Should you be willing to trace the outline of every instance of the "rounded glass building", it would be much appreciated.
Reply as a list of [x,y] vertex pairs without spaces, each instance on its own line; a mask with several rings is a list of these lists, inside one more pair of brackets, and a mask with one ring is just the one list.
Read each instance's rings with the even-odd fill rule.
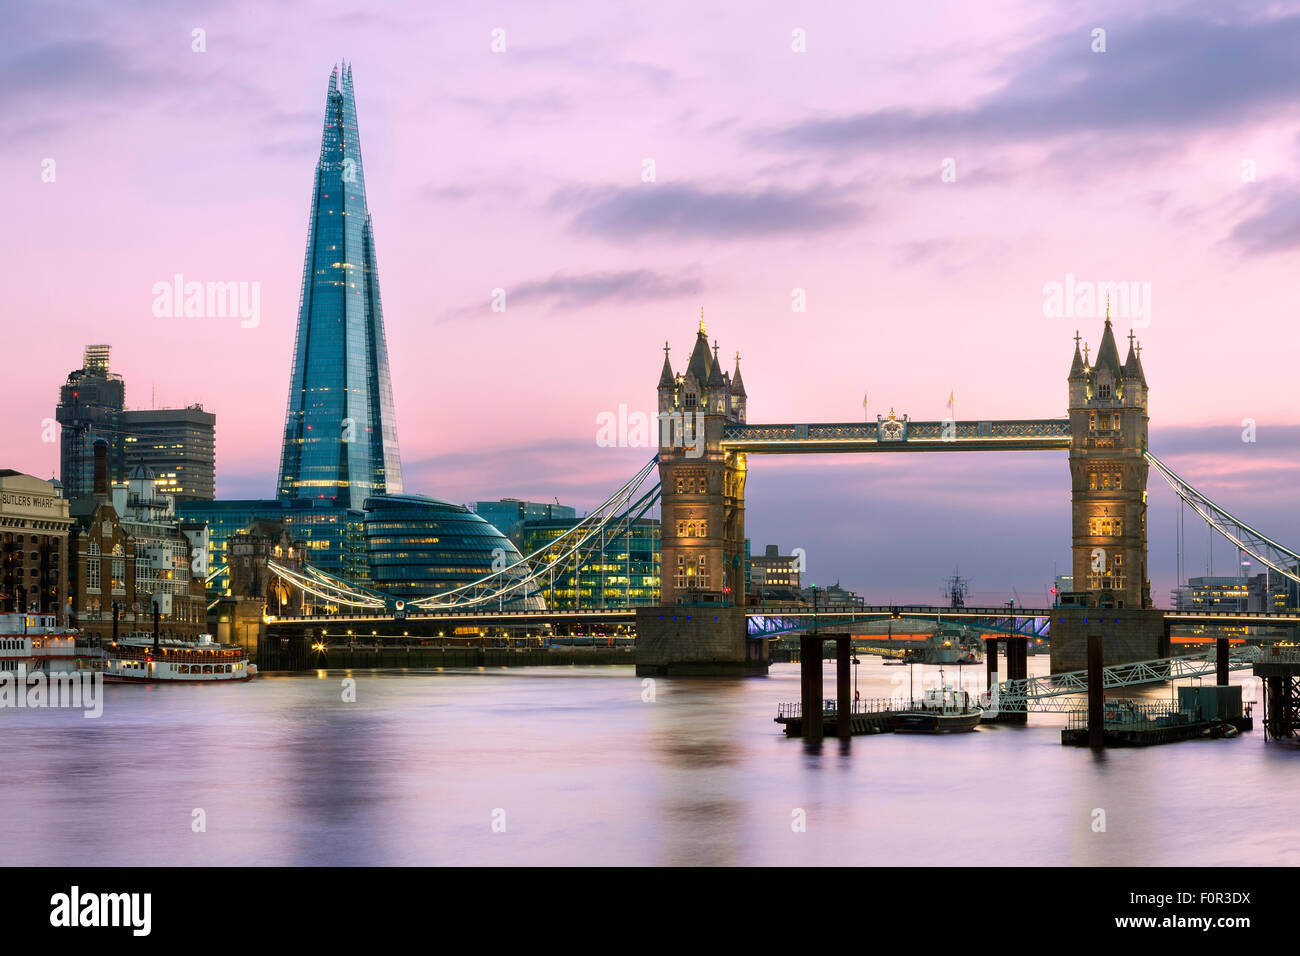
[[[364,503],[364,536],[369,576],[368,587],[407,600],[431,596],[474,581],[518,561],[521,556],[515,545],[488,521],[462,505],[420,495],[400,494],[369,497]],[[544,600],[535,593],[526,597],[521,588],[505,600],[506,609],[544,609]]]

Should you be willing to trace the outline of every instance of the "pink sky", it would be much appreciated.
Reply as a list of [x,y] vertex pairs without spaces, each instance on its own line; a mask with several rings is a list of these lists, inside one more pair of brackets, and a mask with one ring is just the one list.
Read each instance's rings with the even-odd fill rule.
[[[741,351],[751,421],[849,421],[888,410],[941,419],[950,390],[961,418],[1061,417],[1076,326],[1096,348],[1101,319],[1045,318],[1043,284],[1066,279],[1151,283],[1150,325],[1138,330],[1152,396],[1152,449],[1214,498],[1293,547],[1300,537],[1295,478],[1300,435],[1295,406],[1300,215],[1300,12],[1295,5],[1133,3],[832,5],[674,3],[600,5],[257,3],[148,4],[16,6],[1,44],[0,170],[12,201],[5,232],[7,412],[0,420],[1,465],[48,477],[57,469],[57,446],[40,440],[61,383],[87,342],[109,341],[131,405],[202,403],[218,416],[218,494],[269,497],[274,489],[310,199],[329,69],[343,57],[353,65],[407,489],[460,501],[509,495],[593,506],[650,453],[597,447],[595,417],[620,405],[651,410],[666,337],[682,364],[701,308],[726,357]],[[987,598],[1041,590],[1068,561],[1067,469],[1061,454],[1022,458],[754,460],[748,527],[754,543],[806,548],[814,577],[839,577],[874,598],[935,599],[940,578],[960,563]],[[151,287],[179,272],[189,280],[260,282],[261,320],[154,318]],[[1152,481],[1152,568],[1158,602],[1172,585],[1173,499]],[[1243,418],[1258,422],[1258,442],[1239,441]],[[808,312],[791,312],[792,289],[806,289]],[[495,287],[507,289],[507,312],[489,310]],[[1106,53],[1091,52],[1096,27],[1106,29]],[[491,52],[493,29],[505,30],[506,52]],[[193,29],[205,30],[206,53],[192,52]],[[791,50],[794,29],[806,31],[806,53]],[[940,181],[944,159],[955,161],[956,182]],[[656,182],[642,182],[644,159],[655,160]],[[42,182],[44,159],[55,160],[55,181]],[[1133,323],[1115,320],[1121,344]]]

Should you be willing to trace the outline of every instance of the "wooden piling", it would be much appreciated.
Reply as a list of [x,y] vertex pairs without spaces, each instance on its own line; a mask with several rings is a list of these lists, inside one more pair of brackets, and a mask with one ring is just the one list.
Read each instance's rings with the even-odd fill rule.
[[1103,748],[1105,743],[1104,714],[1103,655],[1102,639],[1100,634],[1090,634],[1087,638],[1088,681],[1088,738],[1089,746],[1097,749]]
[[803,635],[800,639],[802,702],[801,712],[803,735],[804,739],[819,740],[823,737],[822,638],[812,635]]
[[837,737],[846,738],[851,735],[851,723],[853,708],[851,680],[851,662],[852,656],[851,637],[839,635],[836,639],[837,657]]

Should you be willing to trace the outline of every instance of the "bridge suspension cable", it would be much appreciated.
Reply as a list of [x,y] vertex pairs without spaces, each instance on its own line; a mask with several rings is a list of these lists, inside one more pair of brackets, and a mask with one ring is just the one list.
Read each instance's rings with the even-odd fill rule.
[[390,600],[380,592],[369,590],[305,564],[301,570],[296,570],[269,559],[266,567],[285,582],[327,602],[355,608],[382,610],[386,608]]
[[1144,448],[1144,457],[1170,485],[1181,500],[1193,508],[1215,531],[1265,565],[1290,580],[1300,584],[1300,555],[1271,539],[1231,514],[1194,488]]
[[657,471],[658,458],[657,454],[608,499],[573,526],[542,547],[513,563],[477,580],[447,591],[409,602],[409,606],[427,610],[468,607],[491,602],[504,603],[507,598],[512,602],[539,596],[543,580],[553,582],[556,576],[575,575],[596,556],[602,554],[609,543],[627,534],[635,524],[659,499],[661,490],[658,481],[650,478]]
[[[446,591],[407,602],[407,609],[429,611],[467,608],[490,603],[504,604],[540,600],[543,582],[550,583],[579,571],[629,531],[660,499],[660,487],[656,477],[658,458],[657,454],[601,505],[543,547],[480,578]],[[287,583],[329,603],[347,607],[382,611],[394,605],[396,598],[379,591],[366,588],[308,565],[296,570],[269,559],[267,569]]]

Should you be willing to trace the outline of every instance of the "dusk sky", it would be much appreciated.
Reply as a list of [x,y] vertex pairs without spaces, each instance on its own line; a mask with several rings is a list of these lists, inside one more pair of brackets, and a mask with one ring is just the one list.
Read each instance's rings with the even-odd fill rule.
[[[4,232],[5,415],[0,416],[1,465],[49,478],[58,472],[58,444],[42,440],[62,382],[90,342],[109,342],[132,408],[200,403],[217,415],[219,497],[273,497],[328,74],[343,59],[353,66],[369,205],[373,218],[406,490],[462,502],[511,496],[593,508],[654,452],[596,445],[598,414],[653,409],[665,338],[676,369],[684,366],[701,312],[729,367],[739,350],[752,423],[858,421],[888,412],[941,420],[952,392],[958,419],[1064,417],[1076,328],[1096,353],[1105,302],[1083,316],[1048,315],[1049,283],[1137,283],[1143,314],[1112,308],[1122,356],[1135,329],[1151,393],[1151,450],[1221,505],[1294,549],[1300,541],[1300,414],[1295,410],[1300,353],[1300,3],[998,3],[843,6],[674,2],[566,5],[525,3],[5,3],[0,52],[0,174],[12,200]],[[751,458],[746,530],[758,552],[769,542],[808,552],[808,580],[852,586],[873,602],[938,600],[944,577],[960,566],[978,603],[1037,602],[1069,561],[1069,477],[1065,452]],[[155,318],[153,286],[179,274],[189,281],[258,283],[259,318]],[[1176,498],[1152,473],[1149,523],[1153,598],[1165,607],[1175,581]],[[1206,526],[1188,512],[1188,569],[1205,573]],[[1214,570],[1232,574],[1238,555],[1220,539]],[[506,290],[506,311],[491,311],[495,288]]]

